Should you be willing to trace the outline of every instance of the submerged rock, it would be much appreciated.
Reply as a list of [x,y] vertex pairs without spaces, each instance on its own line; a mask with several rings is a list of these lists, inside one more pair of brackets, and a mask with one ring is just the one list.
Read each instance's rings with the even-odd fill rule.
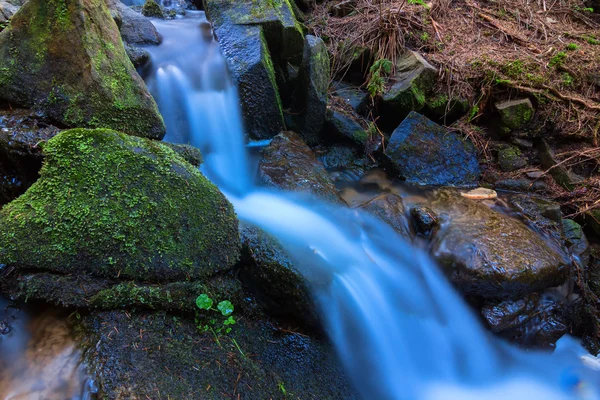
[[42,0],[29,0],[13,17],[9,26],[0,35],[0,98],[14,104],[33,108],[42,112],[60,123],[70,127],[101,127],[117,129],[129,134],[158,139],[164,137],[165,127],[154,101],[126,55],[117,27],[103,1],[83,0],[70,0],[58,2]]
[[431,247],[431,254],[443,267],[459,290],[465,294],[485,298],[514,298],[563,283],[568,274],[570,263],[566,256],[549,241],[543,239],[521,222],[495,211],[480,203],[463,197],[451,190],[441,190],[430,206],[441,220],[440,228],[434,234]]
[[413,236],[410,230],[409,224],[405,214],[405,208],[401,197],[392,193],[384,193],[372,199],[359,207],[374,215],[386,223],[396,231],[400,236],[409,241],[411,241]]
[[310,192],[331,202],[345,204],[326,170],[323,165],[316,157],[312,151],[304,142],[299,135],[290,131],[278,134],[265,149],[259,166],[261,181],[267,185],[290,191],[303,192]]
[[214,185],[195,168],[163,144],[129,136],[109,130],[91,130],[75,129],[58,134],[44,146],[45,162],[38,181],[24,194],[0,210],[0,263],[24,268],[29,267],[62,273],[86,273],[109,278],[127,278],[148,281],[171,281],[206,277],[232,267],[240,256],[237,221],[232,207]]
[[387,146],[386,155],[400,176],[410,183],[421,185],[471,186],[476,184],[480,174],[475,148],[469,139],[461,137],[458,133],[449,131],[415,112],[411,112],[394,131]]

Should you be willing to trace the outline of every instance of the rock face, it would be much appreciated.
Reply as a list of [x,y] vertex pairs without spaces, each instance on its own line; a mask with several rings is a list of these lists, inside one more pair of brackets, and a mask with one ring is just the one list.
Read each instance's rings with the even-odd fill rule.
[[422,185],[435,185],[468,186],[476,184],[480,174],[476,153],[473,145],[468,139],[464,139],[454,132],[450,132],[417,113],[411,112],[406,118],[394,131],[391,137],[386,150],[386,156],[397,171],[407,182]]
[[502,122],[510,129],[518,129],[525,125],[532,118],[534,111],[533,106],[530,100],[527,98],[525,99],[512,100],[496,103],[495,106],[500,115]]
[[381,113],[385,124],[394,127],[411,111],[420,111],[425,105],[426,101],[426,97],[433,85],[437,76],[437,70],[426,61],[419,53],[412,51],[406,51],[397,62],[396,69],[396,73],[390,78],[391,86],[382,96],[382,108]]
[[368,142],[369,136],[363,127],[357,122],[358,118],[357,116],[350,113],[348,114],[334,110],[330,110],[327,119],[327,133],[331,132],[335,134],[340,138],[348,140],[355,144],[364,148]]
[[486,298],[517,298],[526,294],[563,283],[568,274],[569,262],[565,255],[520,222],[497,212],[478,202],[462,197],[450,190],[440,190],[437,199],[429,205],[441,220],[440,228],[434,233],[431,250],[433,257],[442,265],[461,292],[467,295]]
[[130,46],[149,45],[157,45],[161,43],[162,39],[160,35],[150,20],[139,13],[128,7],[119,0],[106,0],[108,6],[110,10],[118,14],[121,20],[119,28],[123,41]]
[[45,160],[39,179],[20,197],[3,207],[0,213],[0,263],[18,267],[74,274],[87,273],[102,277],[154,281],[170,281],[203,278],[228,269],[238,260],[240,248],[237,221],[232,207],[214,185],[182,158],[163,144],[106,130],[67,130],[48,141],[44,148]]
[[319,135],[324,126],[327,110],[327,93],[329,85],[330,75],[330,63],[328,51],[322,39],[316,37],[311,35],[307,35],[305,41],[303,59],[298,78],[299,86],[296,98],[296,109],[302,113],[301,134],[308,144],[316,144],[319,140]]
[[376,216],[393,228],[400,236],[411,242],[413,236],[410,230],[408,221],[405,215],[405,209],[401,197],[392,193],[384,193],[372,199],[359,207]]
[[321,162],[317,159],[312,151],[306,144],[299,135],[290,131],[277,135],[265,149],[259,166],[261,181],[267,185],[290,191],[305,192],[311,192],[331,202],[345,204],[339,195],[335,186]]
[[246,131],[253,139],[265,139],[272,138],[284,129],[283,108],[279,90],[278,79],[282,66],[288,63],[299,65],[302,59],[304,37],[300,26],[296,20],[289,1],[274,2],[266,0],[204,0],[205,8],[208,17],[212,23],[222,52],[227,60],[234,80],[238,88]]
[[270,315],[302,322],[311,326],[317,326],[319,319],[306,282],[277,240],[259,229],[242,224],[240,231],[240,235],[242,242],[242,256],[245,265],[240,269],[240,278],[246,287]]
[[93,0],[71,0],[61,1],[29,0],[13,17],[9,26],[0,35],[0,98],[12,103],[39,110],[53,119],[67,126],[114,128],[132,135],[160,139],[164,136],[165,127],[155,103],[125,53],[117,27],[103,1]]

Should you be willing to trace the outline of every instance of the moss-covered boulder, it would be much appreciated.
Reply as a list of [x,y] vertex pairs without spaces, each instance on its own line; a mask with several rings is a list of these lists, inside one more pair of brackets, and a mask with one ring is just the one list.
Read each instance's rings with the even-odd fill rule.
[[416,112],[411,112],[394,131],[388,144],[385,155],[399,175],[408,182],[420,185],[470,186],[476,184],[479,178],[480,172],[476,151],[471,141],[455,132],[450,132],[445,128],[429,120]]
[[165,18],[162,10],[159,4],[154,0],[146,0],[142,8],[142,15],[153,18],[159,18],[163,19]]
[[445,189],[437,192],[436,200],[428,204],[440,219],[440,227],[433,235],[431,251],[433,256],[444,268],[453,282],[464,294],[484,298],[516,299],[527,294],[562,284],[569,274],[570,262],[562,251],[550,240],[545,240],[521,222],[491,209],[482,203],[463,197],[454,191]]
[[65,131],[48,141],[44,148],[45,160],[39,179],[20,197],[3,207],[0,213],[0,263],[25,268],[29,267],[63,273],[88,273],[102,277],[153,281],[170,281],[202,278],[230,268],[238,259],[240,247],[236,215],[227,200],[200,172],[169,148],[161,143],[133,137],[108,130],[74,130]]
[[104,2],[100,0],[30,0],[14,15],[8,28],[0,33],[0,98],[9,102],[38,110],[55,120],[69,127],[99,127],[115,129],[130,134],[158,139],[164,137],[165,127],[154,101],[126,55],[117,27]]
[[527,160],[523,156],[519,148],[511,145],[507,145],[498,152],[498,162],[502,170],[508,172],[514,171],[524,167],[527,165]]
[[526,99],[519,99],[499,102],[494,105],[500,116],[502,121],[506,127],[512,130],[521,128],[528,122],[530,121],[533,115],[534,111],[533,105],[529,99],[525,98]]
[[263,152],[263,156],[260,162],[259,169],[261,181],[266,185],[289,191],[304,192],[310,192],[331,202],[345,204],[341,198],[334,184],[322,163],[317,159],[315,155],[298,134],[287,130],[276,136]]
[[359,117],[355,113],[331,109],[328,111],[326,129],[327,132],[333,134],[332,136],[337,136],[336,139],[345,139],[362,148],[366,146],[370,135],[367,132],[359,122]]

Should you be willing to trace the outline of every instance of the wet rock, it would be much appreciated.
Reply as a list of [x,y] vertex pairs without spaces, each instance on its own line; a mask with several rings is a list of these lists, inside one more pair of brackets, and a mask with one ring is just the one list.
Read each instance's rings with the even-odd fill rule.
[[146,0],[143,6],[141,11],[142,13],[145,17],[158,18],[164,19],[165,17],[162,10],[160,5],[154,0]]
[[567,277],[570,263],[566,256],[549,241],[545,240],[519,221],[497,212],[478,202],[465,198],[450,190],[439,190],[435,200],[428,205],[440,218],[440,229],[434,233],[431,248],[431,253],[449,275],[452,281],[463,294],[485,298],[512,299],[562,283]]
[[10,325],[4,320],[0,320],[0,335],[5,335],[11,332]]
[[532,103],[528,98],[521,99],[499,102],[494,105],[500,116],[503,123],[510,129],[518,129],[522,127],[531,120],[534,110]]
[[412,241],[412,236],[407,219],[405,215],[405,208],[401,197],[392,193],[384,193],[372,199],[359,207],[376,216],[390,226],[402,237],[409,241]]
[[544,348],[552,348],[558,339],[568,332],[568,324],[564,314],[564,310],[559,303],[538,294],[532,294],[522,299],[516,300],[508,300],[495,304],[489,304],[483,307],[481,311],[491,330],[504,336],[519,344],[529,347]]
[[358,116],[331,109],[327,116],[327,131],[332,133],[340,138],[344,138],[361,147],[364,148],[368,142],[369,136],[365,129],[358,123]]
[[43,158],[40,143],[46,141],[58,133],[59,129],[49,124],[41,117],[32,113],[28,110],[15,109],[0,111],[0,206],[11,201],[26,191],[38,178]]
[[134,67],[138,68],[146,64],[150,60],[150,56],[149,52],[145,49],[138,47],[134,47],[124,43],[124,47],[127,55],[134,66]]
[[567,247],[569,249],[570,253],[578,257],[583,266],[587,266],[590,260],[590,250],[588,241],[581,226],[576,222],[570,219],[562,219],[562,226]]
[[362,114],[366,112],[370,101],[369,93],[357,87],[352,86],[341,81],[336,81],[332,84],[335,90],[335,94],[341,99],[352,107],[358,114]]
[[203,162],[203,158],[201,153],[199,149],[194,147],[190,145],[180,144],[176,144],[165,142],[163,144],[169,147],[173,150],[192,165],[196,167],[200,167]]
[[107,5],[111,11],[118,14],[122,22],[119,28],[123,41],[130,46],[151,45],[157,45],[161,43],[162,39],[155,27],[149,19],[128,7],[119,0],[106,0]]
[[[203,278],[228,269],[236,263],[239,255],[239,245],[237,221],[232,207],[218,190],[195,168],[163,144],[106,130],[75,129],[62,132],[47,142],[44,148],[45,162],[39,179],[22,196],[0,209],[0,263],[20,267],[33,267],[43,270],[69,274],[87,273],[107,278],[136,279],[152,282]],[[32,249],[30,243],[37,243]]]
[[[246,399],[283,399],[282,388],[288,393],[301,393],[308,398],[321,399],[356,399],[355,395],[348,382],[330,344],[325,340],[277,328],[273,321],[255,322],[239,316],[238,310],[243,309],[245,304],[235,304],[234,317],[238,320],[229,334],[220,334],[218,343],[211,332],[201,332],[193,319],[170,315],[163,312],[96,312],[82,317],[77,330],[83,333],[79,338],[81,348],[89,349],[87,361],[100,389],[98,398],[124,399],[156,398],[158,391],[161,397],[175,399],[215,398],[226,397]],[[206,321],[207,316],[201,315],[199,321]]]
[[242,243],[242,258],[244,265],[240,271],[240,278],[248,291],[254,295],[257,300],[269,315],[290,320],[299,321],[309,326],[318,326],[319,319],[307,283],[300,272],[277,240],[259,229],[245,225],[240,226],[240,235]]
[[212,23],[222,52],[229,63],[229,68],[238,87],[246,130],[253,139],[266,139],[271,138],[284,129],[282,98],[289,98],[288,93],[281,94],[278,79],[282,85],[286,83],[281,77],[279,72],[287,70],[287,64],[299,65],[302,60],[304,37],[301,27],[296,19],[290,1],[273,2],[268,0],[205,0],[207,16]]
[[528,161],[523,157],[521,152],[519,148],[515,146],[506,146],[498,152],[498,162],[502,171],[509,172],[517,170],[526,166]]
[[381,115],[384,125],[395,126],[412,111],[420,111],[425,105],[427,95],[435,82],[437,75],[437,70],[426,61],[419,53],[408,50],[397,61],[395,74],[390,79],[390,87],[382,96]]
[[467,192],[461,193],[461,196],[474,200],[494,199],[497,198],[497,193],[493,190],[481,187],[474,189]]
[[506,179],[495,182],[494,187],[498,189],[512,191],[520,191],[524,192],[529,191],[544,191],[548,190],[548,186],[545,182],[536,180],[532,180],[524,178],[520,178],[516,179]]
[[324,125],[327,111],[327,95],[330,77],[330,62],[327,48],[321,39],[311,35],[307,35],[305,39],[303,57],[298,79],[299,89],[296,93],[295,109],[301,113],[300,133],[308,144],[317,144],[319,140],[319,136]]
[[437,216],[434,211],[427,207],[423,206],[417,205],[410,210],[411,220],[414,228],[417,233],[422,236],[428,238],[432,233],[439,225],[439,221]]
[[[517,194],[509,196],[509,200],[510,205],[514,211],[513,216],[527,222],[531,227],[553,243],[554,248],[563,248],[562,215],[560,209],[560,205],[542,198],[524,194]],[[504,210],[507,212],[511,210]]]
[[18,10],[20,7],[16,5],[14,5],[9,2],[4,1],[0,1],[0,23],[5,23],[9,21],[12,17]]
[[259,169],[261,180],[266,185],[290,191],[310,192],[331,202],[345,204],[340,197],[336,188],[323,165],[316,157],[312,151],[304,142],[300,136],[294,132],[286,131],[276,136],[269,145],[264,149],[262,158],[260,162]]
[[35,109],[66,126],[115,128],[129,134],[158,139],[164,137],[165,127],[154,101],[126,55],[118,30],[104,2],[87,0],[64,3],[48,2],[44,0],[30,0],[13,16],[10,26],[0,33],[0,81],[3,89],[0,97],[11,103]]
[[400,176],[410,183],[421,185],[437,185],[468,186],[476,184],[480,174],[475,148],[470,140],[460,137],[456,132],[450,132],[417,113],[411,112],[406,118],[394,131],[391,137],[386,150],[386,156]]
[[550,174],[557,183],[568,190],[572,190],[575,184],[580,183],[583,179],[570,171],[555,158],[554,153],[547,142],[543,139],[538,141],[536,146],[542,168],[549,171]]

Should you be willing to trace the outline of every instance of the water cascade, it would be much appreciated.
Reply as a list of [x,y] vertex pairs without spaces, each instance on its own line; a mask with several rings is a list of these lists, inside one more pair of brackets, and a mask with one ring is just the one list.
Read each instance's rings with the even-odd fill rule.
[[580,358],[586,352],[570,338],[562,338],[554,353],[522,351],[495,338],[486,332],[466,305],[426,255],[403,240],[389,226],[365,213],[329,204],[303,196],[266,190],[253,184],[246,152],[237,95],[226,71],[226,63],[212,40],[203,35],[198,25],[205,22],[203,12],[191,12],[183,19],[154,22],[164,38],[163,45],[148,49],[152,55],[152,64],[146,72],[146,79],[168,126],[167,140],[194,145],[204,154],[203,172],[220,187],[234,205],[240,219],[265,231],[277,238],[313,287],[326,329],[359,393],[366,399],[506,399],[528,399],[534,396],[545,399],[600,399],[600,373],[584,366]]

